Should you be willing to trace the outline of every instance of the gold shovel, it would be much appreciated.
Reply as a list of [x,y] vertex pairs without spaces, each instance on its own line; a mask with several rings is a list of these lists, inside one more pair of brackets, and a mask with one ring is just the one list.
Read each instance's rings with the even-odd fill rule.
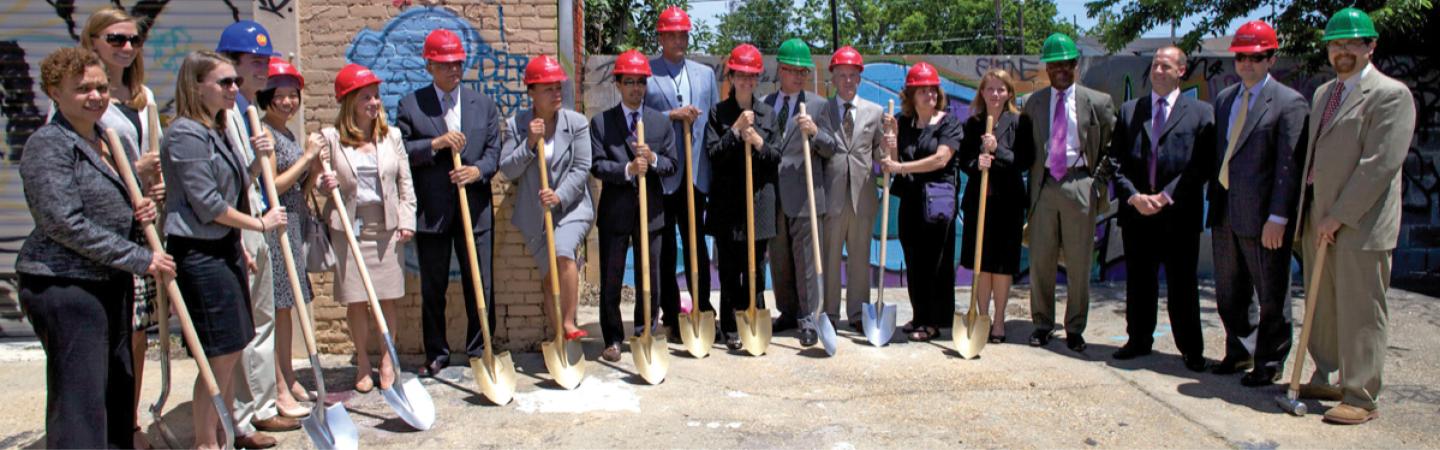
[[[483,353],[481,358],[469,358],[473,373],[483,395],[497,405],[506,405],[513,397],[516,385],[516,372],[509,352],[494,353],[492,346],[492,338],[487,314],[483,281],[479,270],[467,193],[465,185],[457,185],[459,203],[469,266],[483,341]],[[454,168],[463,167],[459,153],[460,149],[451,148],[451,152]]]
[[[647,179],[648,175],[643,174],[638,177],[639,195],[639,232],[641,296],[643,302],[644,328],[641,335],[630,339],[630,345],[635,367],[643,379],[653,385],[663,381],[668,371],[669,363],[667,355],[668,347],[664,339],[657,340],[652,335],[652,312],[650,285],[650,267],[648,201]],[[636,134],[642,143],[645,135],[643,121],[637,119],[635,124]],[[640,158],[648,158],[644,154]],[[713,312],[711,318],[713,324]]]
[[745,146],[744,159],[745,188],[747,260],[749,307],[746,311],[736,311],[737,330],[744,350],[752,356],[760,356],[766,353],[772,337],[772,325],[769,309],[757,308],[756,289],[756,266],[755,231],[752,162],[752,149],[748,141]]
[[[554,311],[553,320],[554,335],[552,340],[543,342],[541,346],[547,370],[557,384],[567,390],[576,388],[584,379],[585,371],[583,349],[579,342],[567,340],[564,335],[557,259],[555,247],[553,217],[551,208],[542,204],[549,269],[549,273]],[[544,138],[536,142],[537,163],[542,190],[549,190],[548,163],[545,157]]]
[[[980,274],[983,249],[987,196],[988,198],[988,169],[982,169],[981,182],[976,234],[974,242],[974,267],[969,309],[967,313],[954,315],[953,330],[954,346],[964,359],[972,359],[978,356],[987,343],[988,335],[991,325],[990,316],[979,313],[978,306],[981,301],[989,301],[980,299],[974,281]],[[986,135],[993,131],[994,118],[987,116],[986,127]]]
[[[685,170],[686,177],[684,186],[687,204],[687,234],[689,241],[687,248],[689,276],[686,282],[691,294],[692,306],[690,312],[680,314],[678,322],[683,345],[690,354],[696,358],[703,358],[708,355],[715,339],[715,313],[711,311],[703,311],[700,304],[696,247],[697,247],[694,188],[692,134],[689,122],[684,126],[685,152]],[[710,275],[707,267],[705,277]]]

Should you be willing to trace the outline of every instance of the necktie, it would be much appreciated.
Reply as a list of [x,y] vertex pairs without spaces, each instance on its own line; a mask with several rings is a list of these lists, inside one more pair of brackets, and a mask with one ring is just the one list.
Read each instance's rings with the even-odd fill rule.
[[782,105],[779,114],[779,129],[783,134],[786,130],[786,126],[788,122],[790,110],[789,106],[788,96],[782,95],[781,99]]
[[[1337,80],[1333,85],[1323,111],[1318,130],[1324,131],[1338,109],[1345,89],[1344,83]],[[1315,155],[1312,153],[1309,172],[1307,176],[1307,184],[1313,184],[1314,180],[1314,172],[1313,172]]]
[[847,144],[850,142],[854,129],[853,104],[847,102],[844,104],[843,121],[843,127],[844,139]]
[[1065,105],[1066,92],[1057,90],[1057,98],[1053,108],[1050,139],[1049,144],[1049,153],[1047,164],[1051,176],[1058,181],[1064,177],[1066,170],[1066,145],[1068,130],[1068,120]]
[[459,108],[456,102],[455,93],[446,93],[444,97],[444,102],[445,114],[444,118],[449,131],[461,131],[461,121]]
[[628,128],[629,134],[634,137],[636,130],[636,123],[638,119],[638,112],[629,112]]
[[1156,189],[1159,146],[1160,136],[1163,131],[1167,117],[1166,104],[1166,98],[1162,97],[1156,100],[1155,106],[1155,110],[1151,126],[1151,145],[1148,162],[1148,172],[1149,184],[1152,189]]
[[1219,175],[1219,182],[1225,189],[1229,190],[1229,176],[1228,172],[1230,161],[1234,154],[1238,145],[1239,138],[1247,117],[1248,113],[1250,93],[1249,89],[1245,89],[1240,99],[1240,105],[1238,113],[1234,116],[1229,126],[1228,141],[1227,148]]

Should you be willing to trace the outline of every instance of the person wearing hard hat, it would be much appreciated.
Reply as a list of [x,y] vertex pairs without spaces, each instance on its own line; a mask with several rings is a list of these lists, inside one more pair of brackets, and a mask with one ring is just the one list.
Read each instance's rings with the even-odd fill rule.
[[1253,387],[1269,385],[1277,381],[1292,344],[1292,322],[1290,318],[1291,241],[1288,237],[1298,201],[1300,167],[1295,154],[1300,145],[1309,109],[1304,97],[1268,74],[1276,61],[1278,39],[1271,25],[1258,20],[1241,25],[1228,48],[1235,54],[1234,67],[1241,80],[1215,96],[1217,172],[1209,184],[1209,208],[1207,225],[1211,227],[1218,313],[1226,331],[1224,359],[1212,369],[1215,374],[1231,374],[1251,369],[1241,380],[1242,385]]
[[[681,170],[663,179],[666,226],[662,234],[660,267],[676,268],[677,258],[684,262],[687,288],[698,297],[691,299],[692,311],[714,311],[710,301],[710,255],[705,238],[689,243],[687,195],[680,187],[685,182],[687,169],[693,174],[694,215],[697,229],[705,221],[712,174],[710,158],[700,147],[707,139],[706,124],[713,106],[719,101],[714,71],[708,65],[687,59],[690,42],[691,21],[684,9],[671,5],[658,16],[657,33],[662,52],[660,56],[649,60],[653,75],[648,81],[645,102],[646,106],[664,112],[672,121],[675,154]],[[680,288],[676,277],[667,276],[660,279],[658,289],[661,293],[662,322],[668,329],[668,340],[679,343]],[[690,161],[686,162],[685,133],[686,128],[690,129],[692,153]],[[696,267],[691,268],[691,258],[684,256],[693,249]],[[684,243],[684,253],[675,238],[678,233]],[[698,279],[691,279],[692,272],[698,275]]]
[[[1379,37],[1367,12],[1347,7],[1335,13],[1326,25],[1324,36],[1330,64],[1338,78],[1317,87],[1310,112],[1300,208],[1297,217],[1300,242],[1306,268],[1316,264],[1321,250],[1327,252],[1314,298],[1315,315],[1309,349],[1317,365],[1310,382],[1300,389],[1300,397],[1342,402],[1324,413],[1325,421],[1341,424],[1362,424],[1377,417],[1387,339],[1387,297],[1393,250],[1397,243],[1401,213],[1401,169],[1414,135],[1416,113],[1414,98],[1406,85],[1388,76],[1370,63]],[[1330,382],[1334,372],[1339,371],[1338,386]],[[1306,285],[1310,286],[1312,273],[1306,270]]]
[[[417,197],[417,209],[415,245],[420,266],[421,294],[421,328],[425,359],[418,371],[420,376],[431,376],[448,366],[451,361],[446,329],[446,307],[452,249],[458,256],[466,318],[465,351],[469,357],[480,357],[483,352],[483,341],[469,264],[460,214],[457,185],[465,187],[471,215],[473,238],[489,323],[496,324],[494,308],[493,269],[494,214],[490,181],[498,170],[501,116],[495,103],[489,96],[461,85],[468,55],[459,36],[447,29],[435,29],[425,38],[422,53],[433,82],[402,98],[398,104],[396,124],[404,138]],[[462,167],[454,167],[452,152],[459,151]]]
[[[773,113],[769,105],[757,100],[754,92],[763,68],[763,56],[754,45],[742,44],[733,49],[725,63],[723,74],[731,87],[729,96],[717,105],[710,116],[704,150],[714,164],[713,193],[710,213],[705,219],[705,232],[716,239],[720,288],[720,339],[730,351],[738,350],[743,346],[738,336],[735,311],[747,308],[751,289],[755,295],[758,308],[764,308],[764,269],[758,269],[753,280],[749,279],[747,259],[752,250],[758,263],[765,260],[769,240],[776,236],[776,187],[780,154]],[[747,243],[750,224],[746,218],[746,196],[753,202],[754,248],[750,249]],[[746,191],[744,154],[751,151],[751,191]]]
[[1110,154],[1120,164],[1115,180],[1117,198],[1121,203],[1118,216],[1126,258],[1126,317],[1128,340],[1112,357],[1122,361],[1152,354],[1158,312],[1160,268],[1164,266],[1168,315],[1175,343],[1185,367],[1192,372],[1204,371],[1209,364],[1204,355],[1204,342],[1201,327],[1197,269],[1200,237],[1204,227],[1204,185],[1214,173],[1215,132],[1213,107],[1180,92],[1180,83],[1187,69],[1187,57],[1179,47],[1168,46],[1155,51],[1148,73],[1152,90],[1148,95],[1127,101],[1121,106],[1115,127]]
[[862,328],[861,305],[870,300],[870,246],[875,214],[878,209],[878,198],[872,166],[889,155],[884,150],[883,120],[893,120],[882,107],[857,95],[864,64],[861,54],[851,46],[844,46],[833,54],[828,67],[832,84],[836,90],[836,96],[825,102],[824,109],[814,111],[816,124],[820,131],[815,137],[816,145],[833,149],[834,154],[824,166],[826,191],[829,195],[827,209],[829,213],[824,220],[824,309],[832,323],[839,325],[840,315],[841,254],[847,255],[845,308],[849,326],[859,332]]
[[1031,309],[1034,328],[1029,340],[1030,346],[1044,346],[1050,341],[1055,325],[1055,288],[1059,259],[1064,256],[1068,284],[1065,327],[1067,348],[1081,353],[1088,347],[1083,337],[1088,318],[1090,277],[1096,217],[1108,201],[1108,180],[1103,179],[1102,161],[1109,146],[1115,118],[1113,102],[1108,94],[1078,85],[1076,77],[1080,54],[1073,40],[1065,34],[1055,32],[1044,41],[1041,58],[1051,86],[1034,92],[1023,103],[1023,111],[1034,123],[1032,138],[1037,154],[1029,175],[1030,210],[1028,226],[1032,283]]
[[[595,218],[589,187],[590,170],[593,150],[587,120],[578,112],[564,108],[562,85],[568,78],[557,59],[543,54],[527,63],[523,76],[533,107],[520,111],[508,119],[504,128],[504,149],[500,162],[500,171],[516,185],[512,223],[523,233],[527,250],[533,255],[541,277],[540,281],[546,305],[554,304],[554,295],[560,296],[562,330],[565,340],[578,340],[589,335],[576,324],[579,280],[578,273],[582,263],[579,249],[584,243]],[[542,211],[548,208],[552,211],[554,251],[559,274],[551,273]],[[538,164],[547,164],[548,189],[542,189]],[[560,292],[552,292],[550,279],[557,276]],[[537,146],[544,148],[544,160],[538,160]],[[546,306],[547,315],[556,313]]]
[[[275,277],[270,248],[262,232],[242,231],[242,241],[247,264],[251,269],[250,283],[254,336],[243,355],[241,364],[236,366],[238,384],[235,393],[235,412],[237,439],[253,439],[255,444],[273,444],[273,438],[257,433],[295,430],[301,428],[298,419],[280,414],[277,405],[275,345],[275,309],[274,305]],[[253,164],[258,153],[268,153],[273,151],[273,138],[259,130],[251,130],[244,111],[256,102],[258,92],[267,86],[270,57],[276,56],[270,34],[261,24],[247,20],[234,23],[224,29],[215,51],[233,60],[240,94],[226,115],[227,125],[239,142],[230,144],[244,156],[247,164]],[[251,204],[250,215],[258,217],[272,204],[261,191],[258,170],[251,170],[247,195]]]
[[[616,57],[612,73],[621,98],[619,104],[596,115],[590,121],[590,134],[593,153],[592,174],[602,182],[597,221],[601,275],[600,298],[600,323],[605,346],[600,358],[610,362],[620,361],[621,343],[626,339],[620,307],[627,252],[633,248],[635,261],[649,258],[650,279],[653,284],[663,279],[659,260],[661,231],[665,229],[662,178],[679,170],[673,151],[674,132],[664,112],[644,107],[646,86],[652,71],[644,54],[637,50],[629,50]],[[645,176],[648,214],[648,230],[639,230],[639,180]],[[643,304],[637,299],[633,317],[635,327],[642,328],[645,320]],[[649,289],[652,305],[660,305],[659,289]],[[648,254],[640,254],[639,238],[649,240]],[[651,308],[652,321],[657,327],[660,308]],[[638,134],[643,126],[644,136]]]
[[[827,104],[825,97],[813,92],[804,91],[806,81],[811,79],[814,68],[809,45],[799,38],[793,38],[782,43],[777,58],[779,65],[779,91],[765,97],[764,102],[777,112],[773,120],[780,135],[776,137],[782,156],[779,171],[778,191],[780,207],[776,214],[777,236],[771,243],[771,269],[775,278],[775,298],[782,315],[773,326],[775,332],[800,327],[799,343],[806,348],[818,342],[817,322],[822,303],[818,270],[822,261],[817,261],[812,248],[812,239],[821,240],[822,236],[812,236],[809,220],[823,220],[828,209],[824,168],[835,147],[816,139],[819,129],[809,112],[821,112]],[[812,161],[811,165],[816,217],[811,217],[804,168],[804,142],[811,139]],[[801,112],[801,104],[807,109]]]

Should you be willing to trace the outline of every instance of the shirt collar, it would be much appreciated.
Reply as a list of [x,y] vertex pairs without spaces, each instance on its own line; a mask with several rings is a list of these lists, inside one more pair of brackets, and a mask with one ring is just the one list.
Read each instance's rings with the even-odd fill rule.
[[[1180,91],[1181,90],[1177,88],[1168,93],[1164,96],[1167,107],[1173,107],[1178,99]],[[1152,90],[1150,96],[1150,101],[1152,105],[1161,97]]]
[[[1267,73],[1264,78],[1253,86],[1248,89],[1252,101],[1259,95],[1261,91],[1271,80],[1271,76]],[[1244,87],[1243,82],[1240,86]]]
[[623,114],[627,121],[630,119],[632,113],[639,113],[643,108],[643,104],[640,109],[632,109],[621,102],[620,106],[621,106]]
[[1063,95],[1065,96],[1067,101],[1072,100],[1075,87],[1073,83],[1071,86],[1067,88],[1062,90],[1051,87],[1052,93],[1052,97]]
[[1371,72],[1373,65],[1367,62],[1367,65],[1358,73],[1343,81],[1345,89],[1345,92],[1350,92],[1357,88],[1361,80]]
[[683,58],[678,62],[672,62],[662,56],[660,59],[664,64],[670,75],[675,76],[680,74],[684,69],[686,65],[685,59]]
[[460,94],[459,90],[460,86],[457,84],[455,88],[448,92],[443,90],[437,85],[432,83],[432,86],[436,93],[438,97],[443,101],[447,93],[453,95],[458,104],[459,94]]

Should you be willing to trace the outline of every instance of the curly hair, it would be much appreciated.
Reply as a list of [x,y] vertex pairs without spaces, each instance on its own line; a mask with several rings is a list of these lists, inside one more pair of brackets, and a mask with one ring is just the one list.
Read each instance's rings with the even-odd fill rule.
[[56,97],[56,92],[65,79],[72,76],[81,76],[88,67],[103,67],[100,58],[93,52],[86,49],[74,47],[67,47],[58,50],[46,56],[40,63],[41,81],[41,86],[46,95],[52,97]]

